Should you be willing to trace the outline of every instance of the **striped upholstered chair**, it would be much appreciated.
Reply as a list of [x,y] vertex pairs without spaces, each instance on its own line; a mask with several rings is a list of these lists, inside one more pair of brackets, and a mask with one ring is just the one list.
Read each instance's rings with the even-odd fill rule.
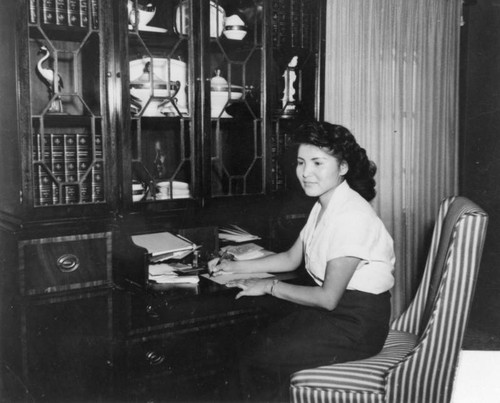
[[413,300],[407,310],[393,322],[386,343],[379,354],[371,358],[299,371],[292,375],[290,391],[292,403],[314,402],[357,403],[391,402],[396,403],[441,403],[450,401],[455,371],[472,300],[487,226],[488,216],[482,209],[464,197],[452,197],[444,200],[440,206],[422,281]]

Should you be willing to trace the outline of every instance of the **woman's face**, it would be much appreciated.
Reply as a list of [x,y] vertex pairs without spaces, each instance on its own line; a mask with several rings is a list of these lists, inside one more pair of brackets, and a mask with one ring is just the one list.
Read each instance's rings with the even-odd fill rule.
[[302,187],[307,195],[313,197],[319,197],[321,204],[326,203],[329,199],[335,188],[344,180],[343,177],[347,172],[348,168],[345,162],[339,163],[338,159],[316,146],[308,144],[301,144],[298,149],[296,173]]

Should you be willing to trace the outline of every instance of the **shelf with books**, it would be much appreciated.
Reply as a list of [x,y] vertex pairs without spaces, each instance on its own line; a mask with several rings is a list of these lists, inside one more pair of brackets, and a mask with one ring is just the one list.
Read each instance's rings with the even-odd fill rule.
[[48,128],[42,132],[38,131],[33,133],[33,185],[35,206],[61,205],[77,203],[95,203],[104,202],[104,180],[103,139],[101,133],[92,133],[86,128]]
[[29,24],[35,24],[54,25],[64,27],[81,27],[85,28],[90,26],[93,29],[99,29],[99,0],[30,0],[29,5]]

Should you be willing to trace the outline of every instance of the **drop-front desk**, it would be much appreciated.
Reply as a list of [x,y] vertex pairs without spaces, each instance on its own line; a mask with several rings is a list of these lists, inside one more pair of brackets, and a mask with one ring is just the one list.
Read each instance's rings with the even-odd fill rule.
[[[173,284],[154,287],[145,286],[147,272],[145,251],[115,240],[113,244],[113,282],[103,286],[74,289],[22,299],[18,309],[12,311],[13,320],[21,330],[21,337],[11,337],[9,349],[17,363],[9,364],[6,378],[10,377],[9,390],[19,401],[76,402],[121,402],[230,401],[233,397],[228,393],[226,381],[233,370],[231,364],[240,343],[252,332],[272,320],[271,308],[276,307],[276,300],[269,296],[234,299],[238,290],[221,285],[202,277],[198,284]],[[20,378],[22,386],[12,388]]]

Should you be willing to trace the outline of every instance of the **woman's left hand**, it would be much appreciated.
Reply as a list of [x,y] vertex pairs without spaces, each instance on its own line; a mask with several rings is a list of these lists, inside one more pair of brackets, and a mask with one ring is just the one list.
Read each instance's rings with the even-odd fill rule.
[[226,286],[231,287],[237,287],[242,290],[236,295],[236,299],[237,299],[243,296],[261,296],[267,294],[269,290],[272,285],[272,280],[266,279],[251,279],[238,280],[232,281],[227,283]]

